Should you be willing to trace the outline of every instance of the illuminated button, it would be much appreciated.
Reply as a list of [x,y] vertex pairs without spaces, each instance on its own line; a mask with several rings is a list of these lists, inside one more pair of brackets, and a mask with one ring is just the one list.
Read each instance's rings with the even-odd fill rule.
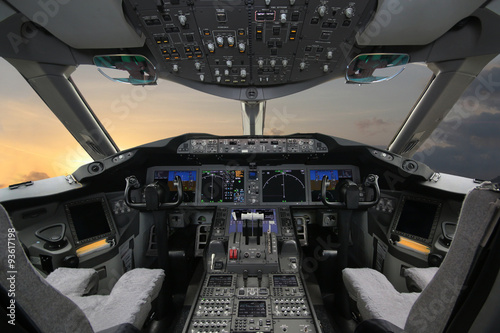
[[208,29],[203,29],[203,35],[208,36],[210,36],[210,30]]
[[245,29],[238,29],[238,35],[240,36],[244,36],[245,34]]

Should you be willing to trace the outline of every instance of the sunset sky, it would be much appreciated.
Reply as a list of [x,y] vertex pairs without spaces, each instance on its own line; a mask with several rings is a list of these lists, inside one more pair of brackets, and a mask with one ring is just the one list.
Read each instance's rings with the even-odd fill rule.
[[[155,87],[142,88],[111,82],[99,74],[93,66],[81,66],[72,76],[77,85],[121,150],[149,142],[190,132],[198,132],[225,135],[242,133],[240,103],[199,92],[171,82],[162,81]],[[343,79],[332,81],[300,93],[267,102],[265,134],[287,134],[299,132],[319,132],[384,147],[388,144],[429,80],[430,72],[424,65],[415,64],[409,66],[401,75],[386,83],[366,86],[346,85]],[[0,95],[2,102],[0,122],[0,188],[19,182],[69,174],[91,159],[18,73],[4,60],[0,58]],[[496,163],[500,142],[500,92],[497,86],[481,107],[472,111],[460,128],[466,134],[453,139],[472,142],[472,147],[480,152],[479,157]],[[423,155],[426,163],[437,165],[442,169],[458,165],[449,162],[466,158],[455,143],[441,141],[439,154],[431,153]],[[487,75],[492,74],[494,82],[500,82],[500,63],[498,59],[489,66]],[[472,172],[472,161],[464,161],[456,172],[465,175]],[[493,167],[481,171],[490,178],[500,175]],[[455,127],[445,122],[442,127],[451,133],[458,133]],[[478,131],[478,122],[485,122],[489,125],[487,134],[484,129]],[[450,154],[448,162],[435,160],[443,154]]]

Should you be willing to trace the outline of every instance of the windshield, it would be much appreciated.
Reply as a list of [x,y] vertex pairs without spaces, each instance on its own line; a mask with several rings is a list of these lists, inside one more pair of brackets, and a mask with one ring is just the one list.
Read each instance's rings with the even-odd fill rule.
[[[403,74],[386,83],[367,85],[346,85],[343,78],[331,81],[296,94],[268,101],[266,109],[264,135],[282,135],[296,133],[322,133],[382,147],[386,147],[429,81],[432,73],[425,65],[413,64],[406,67]],[[121,150],[153,141],[190,132],[224,135],[242,135],[241,109],[240,102],[222,98],[193,90],[181,85],[161,80],[157,86],[136,87],[113,82],[101,76],[93,66],[81,66],[72,76],[78,87],[96,114],[101,120]]]
[[[344,79],[337,79],[296,94],[268,101],[266,110],[264,134],[271,135],[318,132],[385,148],[393,137],[428,83],[433,73],[423,64],[409,64],[402,74],[390,81],[368,85],[346,85]],[[242,135],[241,107],[240,102],[209,95],[172,82],[160,80],[157,86],[133,86],[113,82],[100,75],[94,66],[80,66],[72,77],[85,98],[121,150],[158,140],[186,133],[208,133],[218,135]],[[1,86],[3,105],[2,118],[0,124],[0,143],[2,147],[0,188],[16,183],[69,174],[91,159],[20,75],[2,58],[0,64],[3,75]],[[426,143],[415,157],[439,171],[486,179],[494,178],[493,163],[487,172],[469,163],[457,167],[453,159],[443,160],[440,153],[429,153],[432,148]],[[492,94],[488,108],[481,107],[460,128],[480,128],[475,116],[498,117],[498,113],[495,104],[497,94]],[[473,137],[471,149],[481,147],[482,156],[499,156],[491,151],[499,146],[493,142],[487,143],[480,133]],[[439,148],[449,152],[450,147],[461,147],[441,139],[438,143]],[[496,78],[500,61],[496,59],[487,68]],[[440,129],[450,125],[446,120]],[[453,158],[465,159],[464,154]],[[454,117],[452,112],[446,119]],[[471,86],[469,94],[475,89]]]

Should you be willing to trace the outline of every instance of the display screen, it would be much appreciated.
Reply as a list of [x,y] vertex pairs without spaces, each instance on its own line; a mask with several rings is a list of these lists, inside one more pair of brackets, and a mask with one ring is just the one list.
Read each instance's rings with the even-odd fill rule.
[[322,180],[325,175],[327,175],[331,185],[327,187],[326,191],[327,201],[338,201],[337,194],[335,190],[337,185],[340,180],[345,179],[353,180],[353,174],[352,169],[337,169],[332,170],[310,170],[310,174],[311,196],[313,202],[321,201],[321,192]]
[[301,170],[262,170],[262,181],[263,185],[262,188],[263,202],[306,202],[305,172],[302,168]]
[[231,287],[232,285],[232,276],[230,275],[219,275],[221,276],[215,275],[217,276],[210,276],[207,286],[208,287]]
[[113,225],[108,208],[106,206],[103,198],[95,198],[82,201],[74,202],[66,204],[65,209],[73,236],[76,244],[79,245],[109,236],[113,229]]
[[245,195],[244,170],[211,170],[209,171],[202,171],[201,203],[245,203]]
[[409,236],[416,239],[427,242],[431,236],[431,232],[435,226],[437,222],[440,205],[439,203],[405,197],[403,197],[402,204],[399,208],[399,216],[396,227],[394,231],[403,236]]
[[294,287],[298,286],[296,276],[292,275],[274,275],[273,278],[273,283],[275,287]]
[[239,302],[238,311],[238,317],[266,317],[266,305],[265,301],[241,301]]
[[183,202],[195,202],[196,182],[196,171],[192,170],[155,170],[154,173],[154,180],[157,180],[166,182],[169,190],[168,199],[167,197],[168,202],[173,202],[177,201],[177,189],[174,184],[175,177],[180,176],[182,181],[183,191]]

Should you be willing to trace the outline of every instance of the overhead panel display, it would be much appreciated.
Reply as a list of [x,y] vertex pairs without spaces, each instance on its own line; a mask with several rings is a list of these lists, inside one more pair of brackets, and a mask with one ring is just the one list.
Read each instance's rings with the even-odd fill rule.
[[201,203],[245,203],[245,193],[244,170],[202,170],[201,197]]
[[346,179],[353,180],[353,174],[352,169],[333,169],[329,170],[310,170],[310,177],[311,197],[313,202],[317,202],[321,201],[321,192],[322,180],[325,175],[328,176],[330,183],[326,190],[327,201],[338,201],[336,190],[337,185],[342,179]]
[[177,200],[177,188],[174,184],[175,177],[178,176],[182,179],[183,197],[183,202],[195,202],[196,182],[196,171],[192,170],[154,170],[154,179],[159,181],[166,182],[169,190],[168,199],[169,202],[173,202]]
[[298,203],[306,201],[305,172],[304,169],[300,169],[296,170],[262,170],[262,188],[263,202],[279,202]]

